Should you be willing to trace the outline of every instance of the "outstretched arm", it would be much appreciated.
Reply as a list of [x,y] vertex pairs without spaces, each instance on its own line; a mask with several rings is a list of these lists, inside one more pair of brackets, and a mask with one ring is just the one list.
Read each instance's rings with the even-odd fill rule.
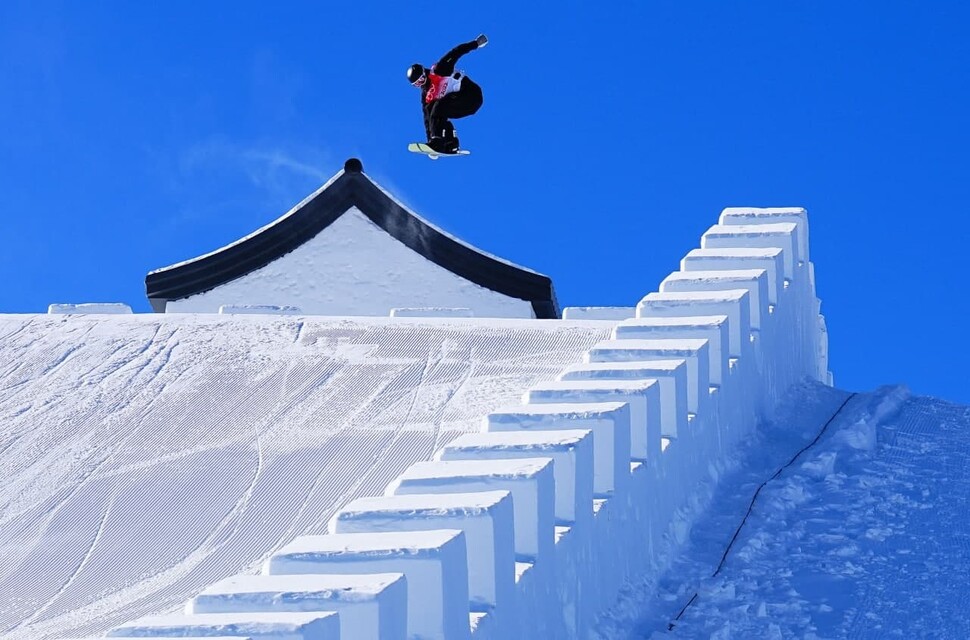
[[477,39],[461,44],[457,46],[448,52],[432,67],[435,74],[443,76],[448,76],[454,73],[454,68],[459,58],[469,52],[479,48],[487,43],[487,39],[484,35],[480,35]]

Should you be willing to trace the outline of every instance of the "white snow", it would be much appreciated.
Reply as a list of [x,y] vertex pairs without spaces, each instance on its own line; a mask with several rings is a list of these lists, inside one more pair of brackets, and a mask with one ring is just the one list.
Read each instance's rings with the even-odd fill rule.
[[356,496],[375,495],[413,462],[431,459],[436,450],[462,433],[477,433],[486,412],[518,401],[523,391],[538,380],[550,379],[610,332],[602,323],[470,318],[341,318],[213,314],[51,315],[0,315],[0,467],[5,471],[0,496],[0,593],[18,592],[18,598],[0,607],[0,636],[10,640],[94,636],[122,623],[148,614],[178,610],[210,583],[258,568],[274,550],[300,535],[326,532],[326,522],[338,508]]
[[266,305],[244,304],[237,305],[221,305],[218,310],[218,314],[252,314],[275,315],[297,315],[303,313],[299,307],[284,305]]
[[209,586],[186,605],[186,614],[272,611],[336,611],[339,615],[341,637],[365,640],[404,640],[407,624],[407,583],[402,573],[363,575],[241,575],[228,578]]
[[636,312],[636,308],[629,306],[597,307],[574,307],[563,307],[562,314],[563,319],[580,319],[593,320],[616,321],[634,317]]
[[673,438],[686,429],[688,417],[687,378],[687,359],[662,359],[648,361],[602,362],[579,364],[566,367],[559,376],[559,380],[565,381],[580,380],[646,380],[655,379],[659,382],[661,398],[660,415],[662,436]]
[[687,272],[698,271],[766,269],[768,281],[768,300],[770,304],[777,304],[783,284],[784,275],[783,250],[779,248],[756,249],[748,248],[702,248],[690,250],[681,261],[681,271]]
[[[14,632],[29,639],[70,628],[84,633],[136,619],[146,611],[173,611],[214,583],[256,584],[259,564],[267,577],[292,576],[280,590],[245,596],[257,608],[296,593],[323,605],[325,585],[365,574],[401,573],[407,581],[407,636],[469,639],[646,637],[670,630],[685,637],[856,637],[874,627],[883,635],[906,632],[897,602],[878,608],[882,590],[846,593],[844,577],[879,571],[873,553],[900,532],[902,508],[929,491],[899,467],[866,476],[858,471],[907,438],[902,417],[915,403],[899,388],[853,397],[815,382],[831,380],[812,264],[802,260],[799,214],[766,215],[708,236],[728,246],[691,251],[681,266],[705,271],[763,270],[757,277],[716,276],[687,282],[687,290],[647,294],[638,309],[643,335],[621,337],[613,320],[505,321],[464,318],[321,318],[244,315],[142,320],[64,316],[0,326],[0,347],[11,356],[0,398],[0,416],[19,428],[0,445],[15,470],[3,493],[18,520],[0,522],[0,531],[21,536],[3,549],[15,555],[0,571],[45,565],[66,570],[52,581],[53,599],[35,587]],[[120,608],[70,607],[113,571],[128,578]],[[956,604],[910,634],[961,636],[948,620],[965,620]],[[237,479],[206,462],[212,451],[250,463]],[[966,515],[964,485],[941,491],[954,523]],[[37,547],[75,549],[76,563],[32,561]],[[941,597],[954,593],[945,571],[922,563],[911,574],[932,575]],[[119,534],[114,513],[136,504],[138,530]],[[388,609],[379,603],[351,624],[371,632]],[[168,392],[178,400],[162,422],[144,419]],[[255,616],[257,612],[185,615],[183,636],[214,615]],[[163,558],[162,573],[130,581],[145,559]],[[940,407],[916,409],[917,421],[939,430]],[[228,401],[212,391],[233,376],[230,366],[243,367]],[[127,339],[141,327],[155,331],[133,356]],[[852,491],[830,515],[817,498]],[[137,414],[93,413],[106,404],[138,407]],[[964,469],[960,444],[937,447]],[[82,438],[68,438],[79,417],[92,419]],[[773,304],[763,315],[751,300],[754,288]],[[63,350],[50,336],[81,329]],[[68,473],[48,452],[80,463]],[[24,462],[39,459],[47,468],[24,474]],[[159,451],[166,461],[186,463],[156,472]],[[920,431],[919,455],[935,451]],[[162,341],[162,362],[144,355]],[[167,326],[191,327],[186,336],[165,331]],[[57,414],[62,399],[70,398],[70,414]],[[365,584],[357,596],[367,599],[377,591]],[[907,586],[876,577],[897,593]],[[145,396],[140,405],[116,389]],[[26,584],[47,579],[35,568]],[[896,485],[879,494],[879,477]],[[759,311],[758,331],[749,324],[752,310]],[[203,633],[223,633],[225,625],[209,625]],[[948,558],[967,545],[957,537]],[[62,374],[72,394],[56,387]]]
[[515,551],[516,561],[552,563],[555,514],[555,491],[552,458],[516,458],[504,460],[479,460],[418,462],[412,465],[388,486],[385,495],[427,494],[506,490],[511,494],[513,505]]
[[709,342],[705,339],[625,339],[621,340],[603,340],[587,352],[586,359],[588,363],[614,363],[619,362],[680,359],[686,360],[687,370],[687,396],[688,410],[697,414],[702,412],[708,401],[710,378]]
[[220,613],[187,615],[179,614],[150,616],[120,626],[109,632],[106,636],[124,638],[206,636],[237,636],[249,637],[255,640],[341,640],[338,613],[318,611],[313,612]]
[[645,296],[637,306],[637,318],[663,317],[727,315],[729,319],[728,327],[729,339],[727,353],[733,357],[741,357],[745,355],[744,350],[750,339],[750,305],[749,294],[746,289],[729,289],[720,291],[653,292]]
[[371,578],[387,572],[404,574],[407,584],[407,636],[437,639],[468,638],[469,632],[467,606],[468,598],[467,549],[464,534],[459,530],[445,530],[397,531],[390,533],[360,533],[301,536],[274,553],[266,562],[264,574],[273,576],[292,575],[336,574],[340,575],[371,574]]
[[475,553],[469,553],[467,571],[470,606],[476,611],[487,611],[501,607],[511,608],[513,601],[515,555],[512,500],[510,492],[494,490],[470,493],[402,495],[358,498],[344,507],[330,521],[329,528],[331,533],[363,533],[459,529],[464,532],[468,549],[473,549]]
[[630,458],[630,413],[628,403],[610,402],[595,403],[554,403],[504,407],[490,412],[485,419],[485,428],[490,431],[589,429],[594,433],[594,493],[604,498],[625,485]]
[[696,291],[704,291],[747,288],[749,295],[749,317],[752,329],[760,329],[762,321],[768,314],[768,273],[766,269],[738,269],[734,270],[710,271],[680,271],[671,273],[660,283],[659,292]]
[[729,207],[722,210],[719,220],[720,225],[746,225],[760,223],[795,222],[798,226],[798,232],[801,260],[809,261],[809,236],[808,213],[803,207],[774,208]]
[[50,304],[48,308],[48,314],[131,314],[132,310],[130,306],[124,303],[82,303],[78,304]]
[[613,340],[632,339],[657,339],[701,338],[708,340],[709,352],[709,371],[712,384],[722,385],[727,376],[728,368],[729,330],[728,315],[714,315],[712,316],[668,316],[642,317],[623,321],[614,327],[612,336]]
[[436,458],[443,460],[484,460],[547,457],[553,459],[556,525],[575,525],[587,528],[592,515],[593,491],[593,439],[591,430],[546,431],[484,432],[460,436],[440,449]]
[[452,308],[436,307],[430,308],[395,308],[390,310],[390,317],[474,317],[473,311],[466,307]]
[[623,380],[550,381],[537,384],[528,390],[523,399],[524,404],[601,402],[626,402],[629,406],[631,459],[641,461],[659,458],[661,444],[660,413],[660,383],[655,379]]
[[795,222],[779,222],[775,223],[726,225],[713,225],[702,235],[701,248],[738,247],[769,247],[782,248],[784,255],[784,272],[786,278],[791,279],[794,275],[795,266],[804,259],[800,254],[800,242],[797,234],[798,226]]
[[[649,637],[654,638],[763,637],[767,638],[966,637],[970,624],[965,576],[970,566],[967,526],[970,491],[970,408],[930,398],[910,396],[904,387],[889,387],[853,398],[814,444],[787,466],[794,454],[811,442],[849,394],[819,386],[800,387],[771,420],[759,426],[717,487],[707,487],[707,507],[670,569],[635,582],[623,602],[601,617],[597,638]],[[745,523],[720,572],[713,576],[735,530]],[[668,633],[668,626],[695,591],[700,594]],[[767,480],[746,520],[744,516],[757,485]]]

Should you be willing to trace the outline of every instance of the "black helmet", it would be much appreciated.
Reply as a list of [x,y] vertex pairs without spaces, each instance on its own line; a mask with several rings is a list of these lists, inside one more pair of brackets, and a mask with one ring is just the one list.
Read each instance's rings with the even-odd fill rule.
[[423,84],[422,79],[427,77],[427,71],[423,65],[419,63],[415,63],[410,66],[407,71],[407,75],[408,81],[412,84],[419,83]]

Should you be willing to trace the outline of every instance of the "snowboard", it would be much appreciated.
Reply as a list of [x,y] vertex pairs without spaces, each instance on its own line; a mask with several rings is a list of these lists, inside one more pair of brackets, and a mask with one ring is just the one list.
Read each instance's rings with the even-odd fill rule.
[[469,155],[470,151],[462,149],[459,150],[455,153],[441,153],[435,151],[425,143],[410,143],[408,146],[408,150],[412,152],[424,154],[433,160],[442,157]]

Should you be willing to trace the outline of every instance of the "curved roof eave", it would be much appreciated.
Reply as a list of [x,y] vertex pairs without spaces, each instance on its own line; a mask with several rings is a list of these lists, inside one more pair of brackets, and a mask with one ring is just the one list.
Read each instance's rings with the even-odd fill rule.
[[309,241],[354,206],[390,235],[430,261],[474,283],[507,296],[530,301],[537,318],[558,318],[560,313],[550,278],[485,253],[438,229],[404,207],[363,174],[361,162],[351,158],[345,164],[344,169],[319,190],[281,218],[238,241],[205,255],[151,272],[146,277],[146,291],[154,311],[164,311],[166,302],[208,291],[261,268]]

